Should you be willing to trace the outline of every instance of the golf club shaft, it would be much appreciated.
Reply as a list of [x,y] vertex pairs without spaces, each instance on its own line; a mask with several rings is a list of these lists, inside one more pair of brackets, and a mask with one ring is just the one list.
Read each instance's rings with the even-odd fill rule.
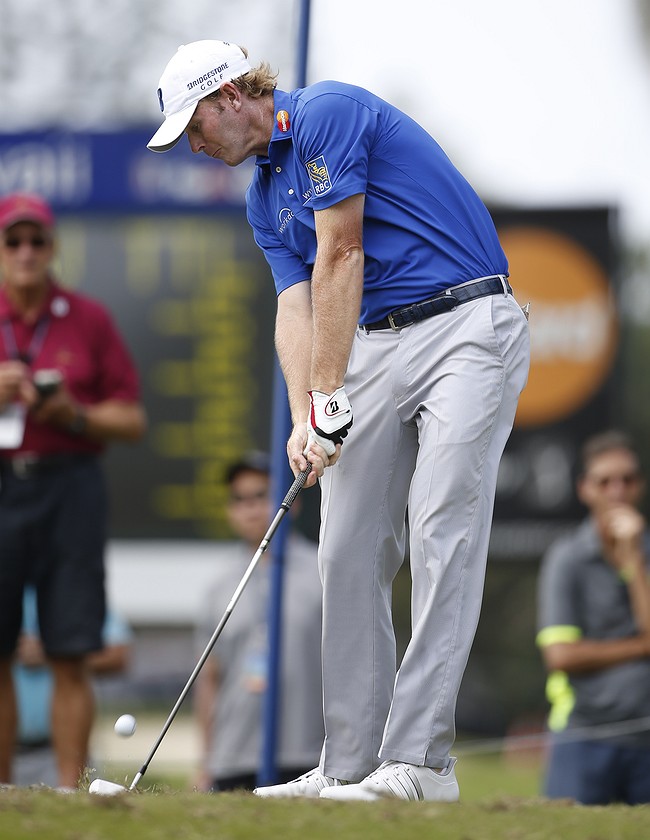
[[171,725],[176,715],[212,650],[259,561],[262,555],[266,550],[283,517],[290,508],[298,495],[311,471],[311,466],[307,466],[295,479],[245,572],[222,617],[169,715],[157,739],[145,761],[130,785],[129,790],[133,790],[137,785],[142,777]]

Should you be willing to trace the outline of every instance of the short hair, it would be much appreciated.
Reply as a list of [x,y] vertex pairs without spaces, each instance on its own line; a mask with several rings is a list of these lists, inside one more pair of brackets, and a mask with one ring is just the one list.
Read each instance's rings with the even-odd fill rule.
[[[241,76],[229,81],[238,88],[238,89],[252,98],[259,98],[264,96],[271,95],[277,86],[277,79],[278,73],[274,73],[267,62],[262,62],[256,67]],[[204,98],[213,102],[219,98],[221,91],[222,90],[218,89]],[[248,52],[245,47],[239,46],[246,57],[248,57]]]
[[581,449],[580,456],[580,475],[584,475],[595,458],[603,454],[616,450],[625,450],[631,454],[638,460],[640,460],[638,450],[631,437],[626,432],[616,429],[611,429],[592,436],[586,440]]
[[266,476],[270,476],[271,468],[269,455],[265,452],[254,450],[244,454],[237,460],[229,465],[226,471],[225,476],[227,484],[231,486],[235,479],[243,472],[254,472],[262,474]]

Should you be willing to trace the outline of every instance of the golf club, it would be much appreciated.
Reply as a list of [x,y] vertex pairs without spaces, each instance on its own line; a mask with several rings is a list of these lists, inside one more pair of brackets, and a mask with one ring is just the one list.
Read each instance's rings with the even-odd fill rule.
[[104,795],[113,795],[126,791],[134,790],[144,775],[151,761],[172,723],[178,711],[214,646],[258,563],[259,559],[266,550],[284,515],[291,507],[311,471],[311,466],[307,466],[295,479],[286,495],[234,593],[222,617],[187,682],[180,694],[148,756],[128,788],[118,784],[100,779],[94,779],[89,788],[89,793]]

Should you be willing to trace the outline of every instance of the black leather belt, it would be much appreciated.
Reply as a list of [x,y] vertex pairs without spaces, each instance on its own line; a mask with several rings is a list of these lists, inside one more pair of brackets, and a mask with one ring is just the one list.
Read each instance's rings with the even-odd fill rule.
[[368,324],[358,325],[367,332],[376,330],[389,329],[398,330],[404,327],[442,313],[451,311],[461,304],[485,296],[499,294],[512,294],[512,289],[508,283],[506,275],[495,275],[475,281],[450,288],[426,300],[406,306],[392,312],[382,320]]
[[40,455],[29,453],[22,454],[11,457],[0,458],[0,468],[7,470],[20,479],[27,479],[64,468],[93,456],[87,453],[59,453],[47,455]]

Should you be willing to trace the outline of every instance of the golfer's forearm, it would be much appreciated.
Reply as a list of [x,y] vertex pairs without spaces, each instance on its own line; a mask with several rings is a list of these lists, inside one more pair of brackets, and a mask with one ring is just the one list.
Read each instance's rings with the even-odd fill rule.
[[360,247],[350,247],[341,252],[327,253],[318,257],[312,279],[312,294],[314,317],[314,330],[310,377],[310,387],[328,394],[342,386],[359,317],[363,279],[364,254]]
[[311,304],[308,284],[299,284],[302,288],[293,287],[282,294],[279,299],[275,335],[276,349],[287,388],[289,403],[294,424],[307,422],[309,407],[309,373],[311,361],[313,332]]

